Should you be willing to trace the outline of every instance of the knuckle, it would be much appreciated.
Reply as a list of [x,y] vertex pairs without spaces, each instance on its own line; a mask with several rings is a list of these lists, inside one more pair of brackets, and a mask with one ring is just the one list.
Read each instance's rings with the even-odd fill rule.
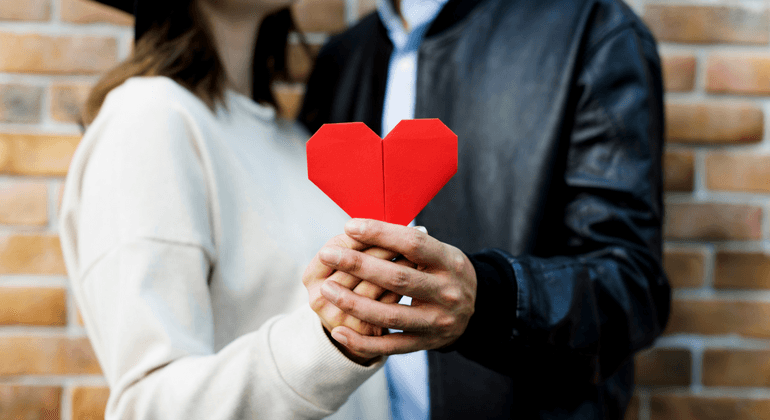
[[356,310],[356,301],[343,293],[339,298],[335,305],[341,310],[347,313],[349,313]]
[[338,310],[332,310],[330,311],[326,311],[325,315],[328,323],[333,327],[343,325],[347,318],[345,314]]
[[372,223],[364,220],[360,222],[359,229],[359,234],[362,236],[372,237],[380,235],[381,230],[380,226],[376,223]]
[[392,283],[395,289],[399,290],[403,290],[405,288],[409,285],[411,279],[410,272],[407,268],[402,266],[398,266],[399,268],[395,270],[395,275],[393,276]]
[[455,316],[447,314],[437,316],[434,322],[434,326],[438,331],[442,333],[442,335],[448,331],[451,331],[456,323],[456,319]]
[[455,307],[461,303],[463,297],[461,292],[459,288],[455,287],[445,287],[441,289],[440,294],[441,298],[445,303],[449,307]]
[[343,252],[343,256],[339,267],[344,267],[348,270],[353,273],[358,273],[362,269],[364,265],[362,255],[358,253],[354,252]]
[[466,259],[463,253],[458,249],[453,247],[451,254],[450,261],[450,267],[453,272],[457,274],[460,274],[464,272],[466,267]]
[[400,316],[394,311],[388,311],[383,314],[382,322],[384,327],[393,328],[400,325]]
[[323,296],[317,296],[315,297],[311,297],[310,300],[310,305],[312,310],[317,313],[325,306],[326,300]]
[[426,239],[426,235],[422,232],[416,229],[411,229],[409,233],[405,239],[406,241],[406,248],[410,253],[414,253],[420,250],[424,246]]

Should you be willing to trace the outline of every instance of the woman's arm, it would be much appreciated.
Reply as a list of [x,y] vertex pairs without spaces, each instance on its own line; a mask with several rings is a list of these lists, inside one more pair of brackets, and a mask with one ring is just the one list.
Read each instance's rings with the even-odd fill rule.
[[273,317],[254,331],[241,336],[219,350],[215,349],[213,308],[209,288],[210,274],[217,263],[213,231],[216,193],[207,174],[207,156],[197,137],[199,131],[185,110],[162,98],[125,91],[113,93],[87,134],[72,164],[67,182],[62,214],[62,241],[74,291],[88,333],[111,390],[106,416],[110,419],[202,419],[267,418],[318,419],[337,411],[352,392],[382,365],[365,367],[348,360],[327,338],[316,315],[308,308]]

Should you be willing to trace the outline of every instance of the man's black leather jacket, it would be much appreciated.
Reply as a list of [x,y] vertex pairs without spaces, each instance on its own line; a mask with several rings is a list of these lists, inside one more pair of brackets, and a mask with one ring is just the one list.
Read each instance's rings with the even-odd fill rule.
[[[655,42],[643,23],[622,2],[610,0],[450,0],[433,24],[419,50],[416,105],[416,118],[439,118],[459,136],[459,171],[417,218],[433,236],[466,251],[476,268],[478,280],[477,308],[464,335],[451,348],[429,352],[431,419],[621,419],[633,391],[633,355],[660,334],[669,316],[670,291],[661,263],[661,164],[663,121],[661,70]],[[332,38],[321,52],[309,82],[300,118],[312,132],[327,122],[363,121],[379,133],[388,62],[393,47],[376,13],[342,34]]]

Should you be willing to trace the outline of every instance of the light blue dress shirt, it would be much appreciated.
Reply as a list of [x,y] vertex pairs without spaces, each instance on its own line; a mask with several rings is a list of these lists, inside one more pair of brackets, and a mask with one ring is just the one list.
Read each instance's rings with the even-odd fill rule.
[[[385,137],[402,119],[414,119],[418,49],[427,30],[448,0],[401,0],[401,12],[409,27],[408,32],[394,10],[392,0],[378,0],[378,13],[386,28],[394,47],[389,64],[382,119],[382,129],[381,136]],[[426,350],[413,353],[390,356],[385,365],[390,401],[391,415],[394,420],[429,420],[429,412],[428,363]],[[400,303],[409,304],[412,300],[405,296]]]

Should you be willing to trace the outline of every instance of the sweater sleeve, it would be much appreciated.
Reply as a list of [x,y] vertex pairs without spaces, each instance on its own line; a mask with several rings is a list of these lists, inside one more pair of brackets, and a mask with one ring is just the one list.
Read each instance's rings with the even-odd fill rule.
[[199,131],[182,106],[159,101],[133,108],[130,95],[119,108],[108,102],[84,138],[68,175],[61,219],[62,243],[75,295],[88,334],[111,390],[106,413],[106,419],[234,419],[238,418],[315,419],[331,415],[383,362],[364,368],[343,356],[324,334],[319,320],[309,307],[271,318],[257,329],[234,340],[219,350],[215,350],[213,310],[209,287],[210,274],[218,262],[213,237],[212,194],[205,154],[197,136]]

